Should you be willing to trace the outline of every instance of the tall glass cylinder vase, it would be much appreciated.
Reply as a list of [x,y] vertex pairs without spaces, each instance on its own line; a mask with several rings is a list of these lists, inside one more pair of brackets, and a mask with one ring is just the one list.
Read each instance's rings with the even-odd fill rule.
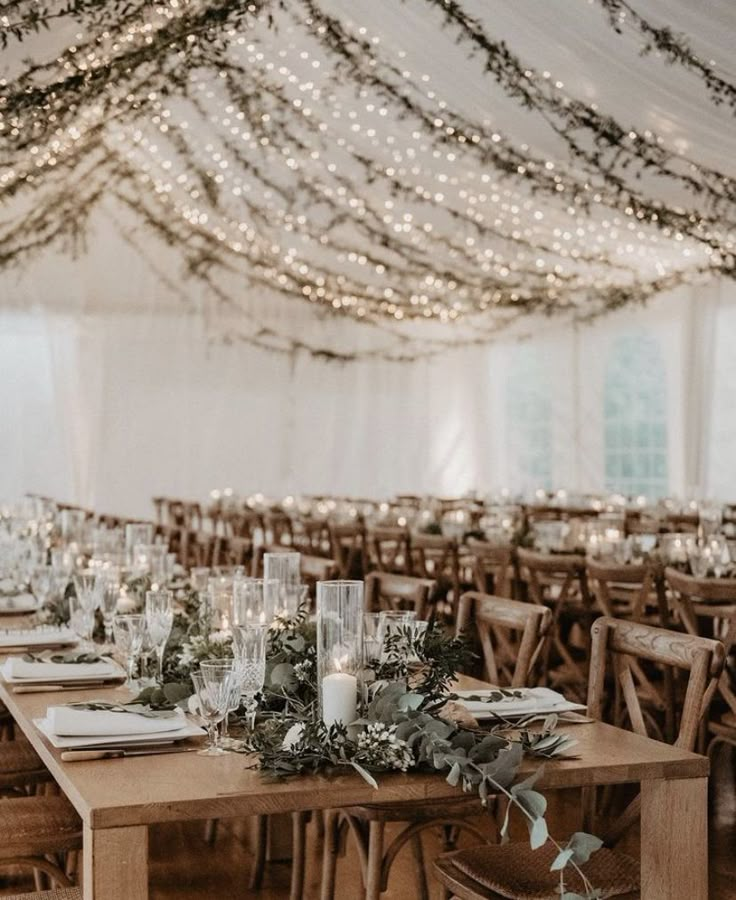
[[363,618],[364,606],[362,581],[338,581],[317,582],[317,660],[320,716],[326,727],[334,725],[350,725],[358,716],[358,703],[363,654]]
[[295,615],[299,606],[301,595],[300,553],[296,552],[275,553],[264,553],[264,579],[268,581],[275,579],[279,582],[278,597],[275,613],[278,618],[289,618]]

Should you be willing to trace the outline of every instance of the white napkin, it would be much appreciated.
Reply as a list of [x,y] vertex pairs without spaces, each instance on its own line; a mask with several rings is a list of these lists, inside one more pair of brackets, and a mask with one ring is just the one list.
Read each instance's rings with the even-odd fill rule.
[[164,718],[143,716],[135,713],[77,709],[70,707],[58,706],[47,708],[46,721],[50,732],[60,736],[144,735],[149,734],[178,731],[186,725],[185,714],[178,708],[173,716]]
[[39,605],[36,599],[32,594],[26,592],[10,596],[0,596],[0,612],[7,613],[14,613],[29,612],[37,610]]
[[113,677],[120,674],[121,670],[113,662],[103,660],[93,663],[64,663],[28,661],[20,657],[12,657],[7,659],[2,669],[3,678],[8,682],[29,681],[41,681],[46,682],[84,680]]
[[33,646],[70,645],[78,643],[78,637],[67,627],[57,628],[16,629],[0,632],[0,648],[23,646]]
[[465,697],[481,697],[492,692],[485,690],[478,690],[456,691],[459,700],[466,709],[473,714],[482,713],[496,713],[502,716],[519,716],[537,713],[552,713],[558,711],[568,711],[572,709],[584,709],[583,705],[571,703],[561,694],[549,688],[544,687],[515,689],[514,692],[522,693],[521,697],[508,696],[500,700],[469,700]]

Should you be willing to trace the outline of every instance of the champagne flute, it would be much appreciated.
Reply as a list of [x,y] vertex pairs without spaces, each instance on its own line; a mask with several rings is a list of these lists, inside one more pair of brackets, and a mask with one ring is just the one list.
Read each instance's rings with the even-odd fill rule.
[[137,657],[141,651],[143,640],[143,634],[145,626],[145,618],[139,614],[131,614],[129,615],[116,615],[113,619],[113,631],[116,646],[126,658],[127,664],[127,676],[126,687],[131,690],[134,688],[133,673]]
[[234,671],[221,668],[212,668],[208,671],[193,672],[191,676],[198,702],[200,716],[207,727],[209,740],[208,746],[203,750],[199,751],[197,755],[208,756],[222,756],[225,751],[219,746],[217,726],[226,714],[229,706],[232,684],[236,677]]
[[84,604],[79,596],[70,596],[69,601],[69,624],[71,628],[80,639],[86,650],[89,649],[92,643],[92,638],[94,627],[94,612],[89,610]]
[[239,675],[241,692],[244,702],[250,730],[254,731],[257,708],[256,696],[263,688],[265,679],[266,661],[266,639],[269,627],[265,624],[247,624],[235,626],[233,630],[233,648],[235,656],[236,668]]
[[146,592],[145,609],[145,615],[148,632],[157,657],[157,679],[160,684],[163,679],[163,659],[165,647],[171,632],[173,621],[172,591],[168,590],[160,590]]

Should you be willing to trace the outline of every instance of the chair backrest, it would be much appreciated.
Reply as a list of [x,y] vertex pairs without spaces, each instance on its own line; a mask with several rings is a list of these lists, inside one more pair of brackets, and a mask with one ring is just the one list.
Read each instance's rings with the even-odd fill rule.
[[656,605],[659,619],[658,624],[665,628],[669,626],[669,614],[661,566],[653,564],[621,565],[602,562],[588,561],[587,566],[588,581],[593,590],[600,612],[608,617],[625,618],[640,622],[644,617],[649,606]]
[[295,550],[309,555],[329,558],[332,551],[329,527],[327,521],[319,519],[301,519],[293,521],[292,542]]
[[433,534],[412,534],[410,542],[411,570],[414,575],[418,577],[436,579],[442,578],[449,582],[456,591],[459,586],[460,580],[459,549],[457,539]]
[[418,619],[426,619],[430,610],[430,599],[436,589],[436,583],[432,580],[384,572],[372,572],[365,578],[365,607],[367,611],[396,610],[404,609],[415,610]]
[[472,566],[473,580],[476,590],[481,593],[488,593],[498,597],[513,598],[516,575],[516,550],[511,544],[501,545],[478,540],[470,538],[467,543],[468,548],[472,556]]
[[367,567],[366,538],[364,525],[360,522],[345,524],[330,524],[329,529],[332,551],[332,555],[339,567],[339,577],[343,579],[352,579],[363,580]]
[[484,663],[484,679],[496,685],[515,687],[532,686],[534,679],[533,672],[550,629],[552,621],[552,613],[548,608],[530,603],[524,603],[479,592],[466,592],[461,596],[458,617],[459,630],[473,622],[480,642]]
[[718,641],[608,617],[600,617],[592,626],[591,658],[588,697],[588,713],[592,718],[604,719],[608,694],[606,684],[609,656],[612,661],[616,685],[627,713],[632,731],[650,737],[636,688],[633,661],[648,661],[659,665],[690,672],[674,746],[691,751],[695,748],[699,727],[716,689],[725,661],[724,646]]
[[289,545],[293,542],[293,531],[291,518],[284,510],[270,510],[263,515],[263,523],[267,539],[271,543]]
[[387,572],[408,575],[412,575],[411,560],[411,540],[409,530],[404,527],[387,527],[370,528],[367,533],[369,557],[371,565],[380,572]]
[[302,583],[307,586],[309,595],[313,602],[316,597],[316,586],[317,582],[334,580],[339,577],[339,567],[335,560],[322,557],[301,554],[300,561],[300,572]]
[[[550,603],[562,606],[578,589],[586,606],[590,605],[586,574],[586,558],[577,554],[547,554],[520,548],[517,554],[521,579],[527,584],[530,599],[538,604]],[[559,586],[559,593],[552,594],[547,588],[551,585]]]
[[263,523],[261,515],[253,510],[247,509],[223,512],[221,521],[224,523],[226,535],[233,537],[242,537],[253,541],[257,530],[263,531]]
[[243,566],[250,568],[253,556],[253,544],[249,539],[241,537],[230,537],[216,536],[213,554],[213,566]]
[[216,537],[212,534],[203,532],[187,531],[184,545],[185,549],[184,553],[186,561],[186,568],[196,567],[213,566]]

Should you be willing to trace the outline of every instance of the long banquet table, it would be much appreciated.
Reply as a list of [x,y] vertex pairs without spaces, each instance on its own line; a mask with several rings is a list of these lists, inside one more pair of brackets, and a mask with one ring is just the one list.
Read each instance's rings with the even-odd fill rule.
[[[91,689],[54,694],[17,694],[0,679],[0,697],[82,818],[84,826],[84,900],[148,900],[148,825],[161,822],[236,817],[363,804],[453,797],[459,793],[438,774],[381,774],[377,792],[356,774],[302,776],[274,783],[249,766],[253,761],[237,753],[211,759],[191,753],[66,763],[32,723],[54,703],[97,698],[123,700],[127,695],[125,688]],[[642,782],[641,847],[642,900],[707,900],[707,778],[710,766],[706,758],[598,722],[568,727],[578,741],[577,758],[548,761],[539,784],[541,790],[621,783]],[[539,767],[539,761],[524,760],[520,775]]]

